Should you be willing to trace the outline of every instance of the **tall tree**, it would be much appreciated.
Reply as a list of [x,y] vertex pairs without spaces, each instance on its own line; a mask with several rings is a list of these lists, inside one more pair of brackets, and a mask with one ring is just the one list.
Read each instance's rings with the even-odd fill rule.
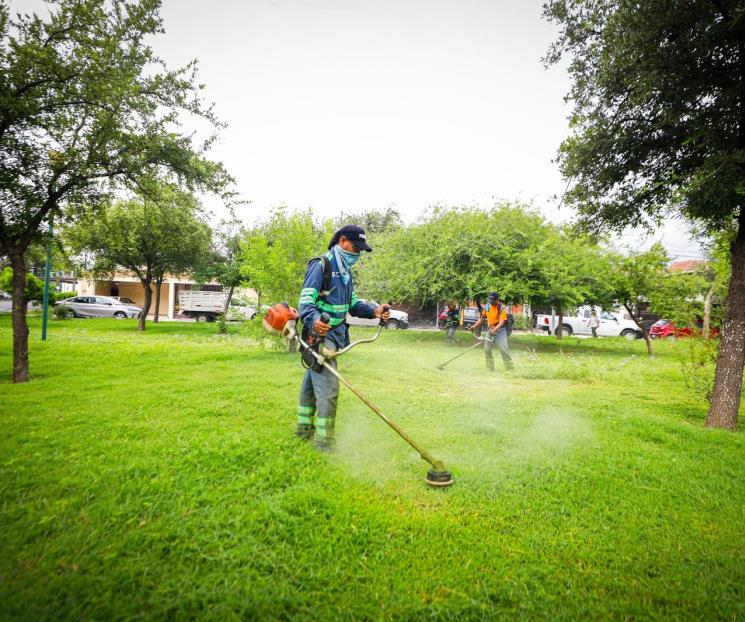
[[648,251],[640,252],[630,251],[626,254],[614,253],[612,257],[612,269],[608,275],[613,291],[613,299],[623,306],[642,332],[647,347],[648,355],[653,356],[653,345],[647,326],[643,321],[642,310],[649,306],[651,294],[656,288],[660,287],[666,275],[666,267],[669,260],[666,252],[660,244],[655,244]]
[[568,98],[573,102],[572,134],[561,146],[559,157],[562,172],[571,182],[565,199],[583,214],[583,222],[592,230],[607,230],[659,222],[667,213],[674,212],[694,222],[709,233],[732,226],[736,232],[730,246],[731,278],[711,400],[706,425],[736,430],[741,397],[745,344],[745,198],[742,188],[745,166],[745,10],[741,0],[662,0],[655,2],[626,2],[622,0],[549,0],[544,6],[545,16],[559,25],[562,32],[546,58],[550,64],[567,57],[573,82]]
[[268,220],[245,232],[241,242],[241,273],[245,284],[256,291],[260,301],[265,298],[274,301],[296,301],[299,295],[308,261],[313,257],[326,251],[327,244],[333,232],[332,222],[328,221],[315,222],[310,211],[290,214],[283,207],[273,211]]
[[346,224],[355,224],[364,228],[367,235],[377,236],[381,234],[389,233],[403,226],[403,222],[399,211],[392,206],[385,209],[375,210],[370,210],[356,213],[354,212],[342,212],[339,217],[335,222],[335,226],[337,229]]
[[559,229],[549,228],[534,253],[534,264],[540,276],[530,297],[533,303],[549,305],[558,311],[559,318],[555,334],[558,339],[563,338],[563,319],[565,312],[572,310],[582,304],[593,303],[608,306],[612,295],[607,281],[610,264],[608,256],[602,252],[598,246],[584,237],[575,235],[568,229]]
[[177,179],[190,186],[225,194],[231,180],[222,167],[205,157],[212,139],[199,146],[179,128],[180,113],[194,115],[219,128],[210,106],[205,106],[199,94],[195,62],[176,70],[168,70],[146,42],[163,31],[158,0],[47,0],[48,16],[23,14],[12,17],[7,2],[0,2],[0,243],[14,270],[13,297],[13,378],[16,383],[28,380],[28,332],[24,291],[26,267],[24,256],[29,245],[40,238],[51,215],[73,217],[82,206],[89,208],[104,204],[117,187],[140,185],[145,178]]
[[381,240],[371,258],[360,268],[359,287],[361,292],[385,299],[409,300],[424,305],[445,300],[464,302],[484,299],[487,292],[497,289],[504,300],[526,300],[531,296],[541,278],[534,260],[536,249],[549,230],[542,218],[525,206],[505,203],[489,209],[439,207],[427,214],[414,225],[396,230]]
[[88,250],[94,255],[93,276],[109,276],[123,267],[139,277],[144,293],[144,303],[138,326],[139,331],[145,330],[146,320],[152,301],[152,285],[158,285],[156,296],[165,274],[182,275],[202,263],[210,248],[211,230],[198,216],[197,204],[190,195],[171,189],[163,191],[157,200],[146,199],[117,202],[81,219],[68,233],[72,245],[77,251]]
[[205,262],[195,270],[194,276],[199,282],[216,281],[228,292],[225,303],[224,313],[227,314],[235,289],[241,285],[244,278],[241,272],[242,263],[241,256],[241,243],[246,235],[245,226],[234,216],[228,219],[223,220],[213,232],[212,248]]

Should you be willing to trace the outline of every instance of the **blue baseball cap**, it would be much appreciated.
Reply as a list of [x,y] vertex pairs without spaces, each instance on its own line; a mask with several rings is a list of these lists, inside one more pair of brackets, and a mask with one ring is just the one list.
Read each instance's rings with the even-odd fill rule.
[[337,231],[334,237],[338,239],[338,237],[344,236],[355,244],[356,247],[362,251],[371,252],[373,250],[368,244],[366,240],[365,230],[360,226],[349,224],[351,225],[345,225]]

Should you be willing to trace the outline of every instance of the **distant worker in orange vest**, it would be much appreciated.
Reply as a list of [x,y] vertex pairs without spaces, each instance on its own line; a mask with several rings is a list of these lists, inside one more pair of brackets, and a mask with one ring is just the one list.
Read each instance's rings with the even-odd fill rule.
[[487,328],[484,344],[484,348],[487,368],[492,372],[495,368],[492,351],[494,344],[498,348],[506,369],[513,370],[513,362],[509,352],[508,341],[508,315],[506,307],[499,300],[497,292],[491,292],[488,297],[488,303],[483,307],[480,319],[469,329],[476,332],[486,320]]

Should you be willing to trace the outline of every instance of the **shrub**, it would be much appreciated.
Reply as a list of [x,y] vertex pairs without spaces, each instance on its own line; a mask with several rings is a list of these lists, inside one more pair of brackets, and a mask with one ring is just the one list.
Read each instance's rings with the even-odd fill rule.
[[[26,273],[26,279],[25,296],[28,302],[41,302],[43,294],[43,281],[39,279],[31,273]],[[13,272],[12,268],[8,266],[0,272],[0,290],[12,292],[12,286]]]
[[49,291],[49,304],[53,306],[56,302],[77,296],[77,292],[74,291],[70,292],[63,292]]
[[64,320],[72,317],[72,310],[67,307],[63,305],[57,305],[52,307],[52,313],[54,318],[58,320]]
[[529,330],[530,326],[530,318],[523,314],[515,314],[514,317],[514,321],[513,330]]
[[225,314],[221,314],[217,316],[217,323],[218,333],[223,334],[227,334],[228,330]]
[[682,374],[686,385],[706,401],[710,401],[713,388],[714,376],[718,351],[719,339],[689,338],[687,342],[687,350],[681,358],[680,362]]

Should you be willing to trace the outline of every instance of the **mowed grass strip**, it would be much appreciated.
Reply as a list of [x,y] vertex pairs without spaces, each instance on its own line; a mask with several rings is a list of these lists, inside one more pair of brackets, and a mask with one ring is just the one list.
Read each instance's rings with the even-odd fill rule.
[[338,419],[339,454],[321,456],[292,436],[301,369],[298,357],[259,346],[248,327],[218,336],[215,325],[164,323],[138,335],[133,322],[100,320],[52,322],[48,342],[40,343],[38,319],[31,319],[32,383],[11,385],[11,321],[0,319],[0,617],[4,619],[347,619],[351,620],[434,619],[741,619],[745,614],[745,442],[742,435],[702,428],[707,405],[685,387],[680,369],[683,344],[659,343],[657,357],[649,360],[640,341],[564,339],[517,335],[512,340],[516,371],[487,373],[480,350],[466,354],[440,372],[434,367],[459,351],[444,345],[441,334],[415,331],[386,332],[375,345],[363,345],[340,360],[341,372],[453,471],[457,483],[446,491],[431,490],[422,481],[428,465],[343,387]]

